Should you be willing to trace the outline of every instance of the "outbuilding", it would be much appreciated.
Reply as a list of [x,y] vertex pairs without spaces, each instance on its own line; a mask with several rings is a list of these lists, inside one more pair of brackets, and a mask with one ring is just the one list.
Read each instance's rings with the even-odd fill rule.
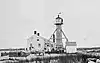
[[66,53],[73,53],[77,52],[77,46],[76,42],[66,42]]

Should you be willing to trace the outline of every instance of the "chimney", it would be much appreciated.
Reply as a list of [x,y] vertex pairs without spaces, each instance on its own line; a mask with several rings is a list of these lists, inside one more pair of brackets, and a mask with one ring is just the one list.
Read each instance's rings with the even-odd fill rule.
[[34,31],[34,35],[35,34],[38,32]]
[[38,36],[41,34],[37,33],[37,37]]

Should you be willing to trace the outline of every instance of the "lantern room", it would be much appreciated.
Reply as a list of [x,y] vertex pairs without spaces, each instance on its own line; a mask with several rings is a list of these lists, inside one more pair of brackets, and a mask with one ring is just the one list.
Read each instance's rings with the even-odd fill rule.
[[63,20],[60,16],[59,18],[59,14],[57,18],[56,17],[56,21],[55,25],[62,25],[63,24]]

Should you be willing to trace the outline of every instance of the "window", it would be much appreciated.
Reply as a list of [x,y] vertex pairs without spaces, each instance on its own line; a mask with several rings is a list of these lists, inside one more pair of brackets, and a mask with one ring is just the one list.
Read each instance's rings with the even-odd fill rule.
[[46,50],[46,48],[43,49]]
[[39,41],[39,39],[36,40]]
[[46,46],[49,47],[49,45]]
[[39,42],[38,46],[41,47],[41,44]]

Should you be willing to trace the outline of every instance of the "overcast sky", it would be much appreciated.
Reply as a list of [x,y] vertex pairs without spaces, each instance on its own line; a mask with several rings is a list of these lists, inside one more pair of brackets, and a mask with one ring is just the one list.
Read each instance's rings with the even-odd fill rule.
[[53,25],[56,15],[57,17],[58,12],[62,12],[62,18],[64,18],[64,21],[63,30],[66,35],[70,41],[73,40],[77,41],[78,47],[85,47],[100,46],[100,11],[100,0],[0,0],[0,48],[4,48],[19,47],[26,47],[27,42],[26,41],[27,36],[31,36],[34,30],[36,30],[41,33],[39,34],[44,37],[49,38],[53,32],[55,28],[55,26]]

